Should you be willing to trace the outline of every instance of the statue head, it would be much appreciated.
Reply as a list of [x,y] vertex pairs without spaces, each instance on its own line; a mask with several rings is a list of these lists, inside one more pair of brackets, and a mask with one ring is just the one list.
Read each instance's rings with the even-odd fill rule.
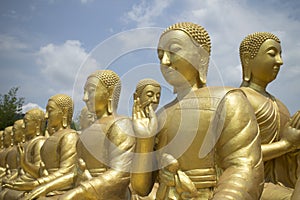
[[121,87],[121,81],[118,75],[114,72],[110,70],[97,70],[88,77],[84,89],[84,93],[83,102],[84,100],[89,111],[96,114],[97,118],[100,118],[105,115],[110,115],[114,113],[117,109],[118,104],[120,95]]
[[79,118],[80,124],[80,130],[83,130],[87,128],[94,123],[94,122],[96,118],[95,114],[90,112],[87,107],[88,106],[86,106],[82,108]]
[[9,148],[8,147],[13,145],[13,133],[12,129],[13,127],[11,126],[9,126],[4,129],[3,138],[3,144],[5,148]]
[[152,79],[143,79],[138,82],[134,95],[134,97],[135,101],[138,97],[140,100],[141,107],[147,115],[149,112],[148,107],[149,109],[149,105],[153,105],[152,106],[155,111],[158,106],[160,100],[161,88],[160,84],[156,81]]
[[181,22],[170,26],[163,32],[160,38],[158,46],[158,56],[160,60],[162,73],[167,82],[174,86],[175,89],[184,85],[190,86],[198,88],[202,87],[206,85],[206,80],[209,61],[210,54],[211,50],[211,44],[209,35],[207,31],[201,26],[193,23],[187,22]]
[[73,112],[73,101],[71,97],[67,95],[63,94],[59,94],[52,96],[48,101],[48,103],[46,109],[46,113],[45,117],[47,120],[47,129],[50,135],[62,129],[70,128],[72,120]]
[[243,72],[243,81],[242,86],[247,86],[252,81],[259,83],[265,84],[269,83],[275,79],[279,71],[280,66],[283,64],[281,56],[281,48],[280,41],[278,37],[271,33],[265,32],[257,32],[246,36],[240,45],[240,56]]
[[45,115],[44,111],[38,108],[34,108],[29,110],[25,113],[25,115],[23,119],[24,123],[23,126],[25,131],[25,135],[27,139],[30,139],[36,136],[40,135],[44,135],[45,131],[46,122],[45,121]]
[[24,123],[23,119],[22,119],[15,121],[12,129],[13,133],[13,138],[14,144],[19,144],[17,143],[25,142],[25,134]]

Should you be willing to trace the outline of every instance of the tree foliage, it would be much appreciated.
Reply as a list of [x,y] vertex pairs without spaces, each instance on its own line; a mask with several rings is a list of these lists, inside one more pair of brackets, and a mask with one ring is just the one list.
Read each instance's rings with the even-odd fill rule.
[[14,87],[10,89],[7,94],[2,95],[1,93],[0,96],[0,130],[3,130],[5,127],[13,125],[15,121],[22,118],[22,108],[25,99],[22,97],[17,97],[17,94],[19,87]]

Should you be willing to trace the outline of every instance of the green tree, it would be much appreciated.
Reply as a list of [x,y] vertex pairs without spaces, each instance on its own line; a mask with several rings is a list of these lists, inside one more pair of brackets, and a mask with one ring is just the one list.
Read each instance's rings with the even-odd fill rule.
[[24,97],[17,97],[17,92],[19,88],[20,87],[14,87],[10,89],[7,94],[2,95],[1,93],[0,96],[0,130],[2,130],[8,126],[9,126],[13,125],[15,121],[22,118],[22,107],[24,103]]

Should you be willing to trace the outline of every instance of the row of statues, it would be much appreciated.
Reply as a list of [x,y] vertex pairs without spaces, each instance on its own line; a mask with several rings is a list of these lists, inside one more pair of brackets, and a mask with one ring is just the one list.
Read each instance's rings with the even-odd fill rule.
[[276,36],[266,32],[259,32],[248,35],[240,44],[240,55],[243,71],[243,81],[240,88],[226,87],[207,87],[206,81],[211,50],[211,44],[209,34],[202,26],[188,22],[173,24],[163,32],[159,40],[157,49],[161,72],[166,81],[173,87],[176,98],[156,112],[160,99],[161,85],[153,79],[143,79],[137,85],[134,95],[132,116],[121,116],[117,112],[121,88],[120,76],[110,70],[98,70],[88,76],[84,89],[83,101],[86,105],[81,114],[81,132],[71,129],[73,110],[72,98],[63,94],[54,95],[48,101],[45,114],[41,109],[28,110],[23,119],[15,122],[13,127],[8,127],[1,131],[0,171],[1,185],[0,199],[53,199],[146,200],[170,200],[247,199],[251,200],[262,199],[270,200],[289,199],[300,199],[300,154],[300,111],[291,116],[285,105],[266,90],[268,84],[275,80],[282,64],[280,39]]

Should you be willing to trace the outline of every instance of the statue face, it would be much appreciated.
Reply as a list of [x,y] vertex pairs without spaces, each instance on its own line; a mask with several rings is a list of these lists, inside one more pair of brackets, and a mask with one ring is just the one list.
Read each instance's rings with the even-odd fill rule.
[[13,129],[14,137],[14,141],[17,143],[22,142],[24,129],[23,130],[22,125],[14,123],[13,127],[12,131]]
[[46,114],[45,118],[47,119],[47,129],[50,135],[51,135],[55,132],[54,131],[59,129],[62,127],[63,113],[63,112],[53,100],[49,100],[46,109]]
[[148,86],[145,86],[141,93],[140,97],[140,102],[142,106],[145,110],[147,113],[148,106],[151,104],[154,110],[156,109],[158,105],[160,100],[160,96],[161,88],[156,86],[150,85],[146,85]]
[[167,82],[174,86],[182,87],[182,85],[189,84],[199,76],[197,69],[199,65],[201,57],[199,49],[193,42],[191,38],[183,31],[179,30],[172,30],[162,35],[159,41],[158,48],[158,56],[160,60],[161,65],[161,71],[163,75]]
[[249,68],[251,71],[251,80],[255,81],[258,84],[262,83],[267,84],[274,80],[276,77],[280,69],[280,67],[283,63],[281,55],[281,44],[275,41],[276,40],[268,39],[261,46],[257,54],[254,58],[249,60]]
[[26,114],[23,119],[24,121],[25,130],[25,134],[28,136],[31,136],[35,135],[36,131],[36,128],[37,126],[34,120],[33,121],[30,115],[31,114]]
[[84,109],[83,109],[80,115],[80,125],[82,130],[88,128],[95,120],[95,115],[93,113],[89,112],[90,111],[86,108]]
[[83,100],[84,100],[89,111],[93,113],[101,113],[105,112],[108,105],[109,92],[108,91],[106,87],[100,82],[98,78],[94,77],[90,77],[87,81],[84,90],[84,95]]

